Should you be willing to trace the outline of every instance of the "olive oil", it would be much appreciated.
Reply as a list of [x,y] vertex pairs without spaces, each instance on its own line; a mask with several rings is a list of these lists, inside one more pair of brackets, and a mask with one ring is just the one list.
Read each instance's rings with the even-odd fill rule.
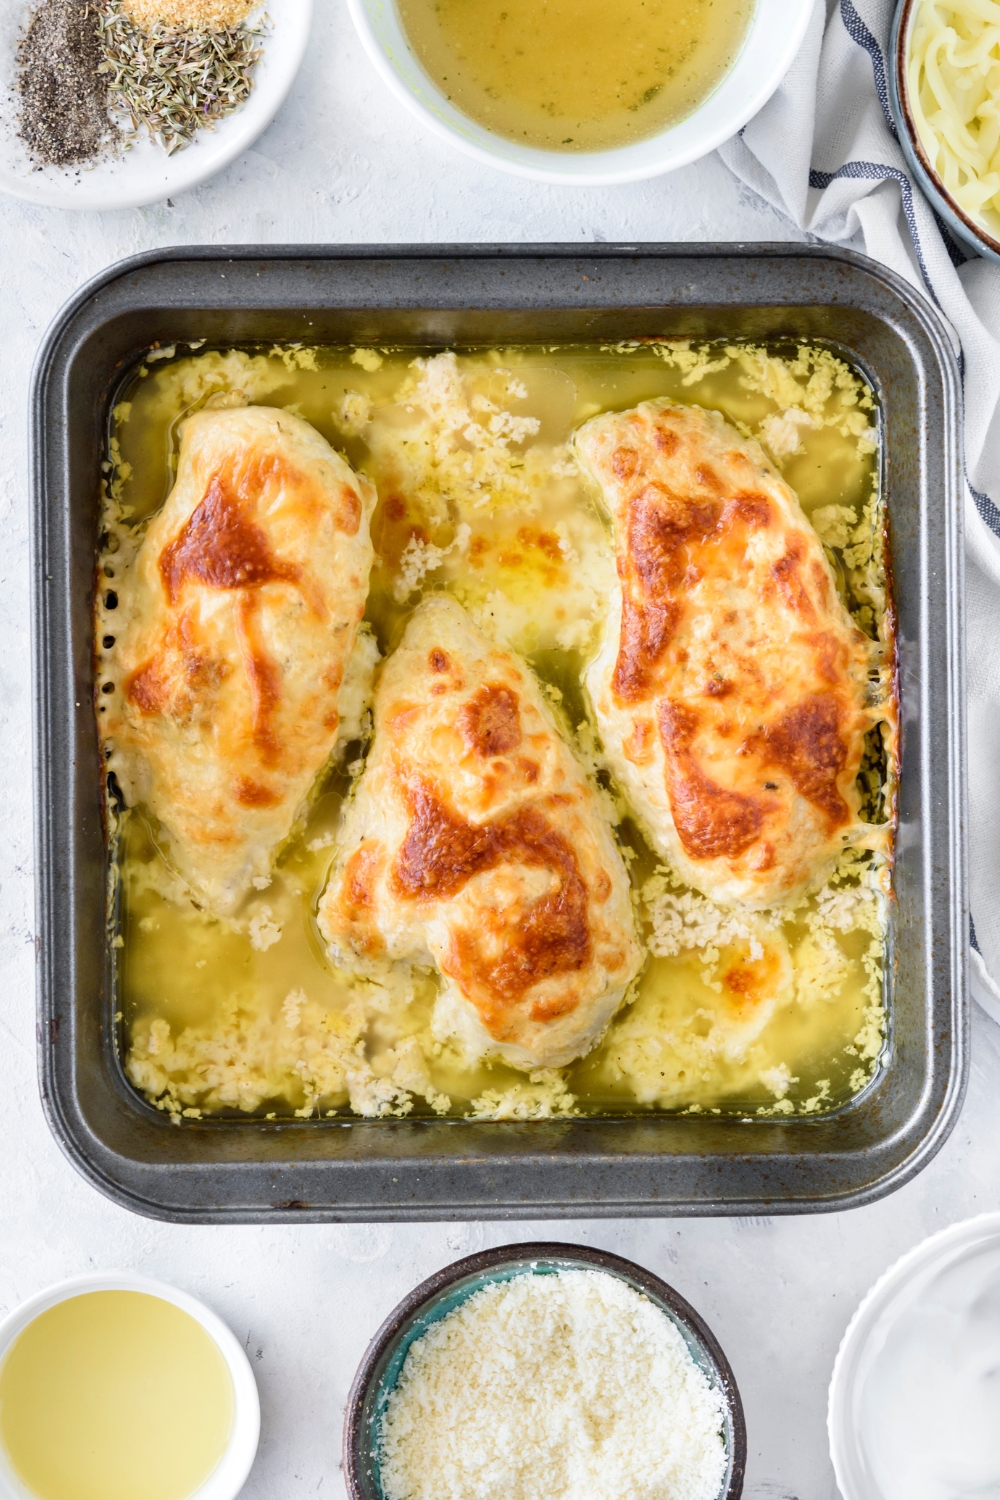
[[83,1293],[55,1305],[35,1318],[16,1339],[0,1366],[0,1444],[16,1474],[36,1500],[187,1500],[211,1473],[228,1446],[235,1411],[232,1384],[226,1362],[212,1338],[190,1314],[164,1299],[143,1292],[121,1290]]
[[[436,976],[418,971],[387,987],[357,981],[329,963],[314,915],[335,851],[343,804],[365,750],[360,742],[333,768],[276,862],[273,877],[230,922],[213,920],[177,893],[161,831],[137,808],[128,810],[117,833],[113,912],[123,1063],[132,1083],[172,1117],[227,1113],[311,1117],[365,1113],[523,1118],[575,1108],[585,1113],[712,1109],[735,1114],[824,1112],[845,1102],[873,1077],[881,1044],[884,936],[877,924],[824,918],[818,896],[749,936],[652,952],[631,999],[592,1054],[534,1081],[502,1064],[470,1063],[432,1037]],[[860,539],[878,524],[877,412],[864,378],[828,349],[764,348],[737,342],[705,346],[537,347],[459,351],[312,349],[209,351],[160,362],[123,390],[110,437],[117,503],[128,508],[120,548],[164,501],[172,483],[180,417],[200,405],[236,399],[294,409],[375,482],[379,497],[371,528],[376,554],[366,617],[384,656],[394,650],[414,606],[426,592],[447,589],[488,629],[529,660],[585,760],[596,747],[581,679],[599,640],[615,570],[611,537],[592,492],[569,460],[567,440],[587,417],[661,396],[710,407],[769,444],[784,475],[824,538],[846,602],[869,636],[878,630],[877,592],[857,593]],[[617,831],[636,890],[642,941],[686,893],[652,889],[660,863],[626,810]],[[739,1006],[720,983],[728,968],[753,961],[774,973],[777,993],[759,1006]],[[98,623],[98,654],[115,623],[113,611]],[[430,564],[400,583],[413,557]],[[597,762],[596,776],[612,798],[618,794]],[[409,1080],[402,1094],[389,1087],[392,1078]],[[877,787],[885,769],[865,767]],[[860,862],[847,887],[870,869]]]
[[528,147],[569,152],[606,150],[642,140],[689,115],[718,86],[740,51],[752,18],[753,0],[560,0],[399,0],[400,19],[412,48],[433,81],[457,108],[490,131]]

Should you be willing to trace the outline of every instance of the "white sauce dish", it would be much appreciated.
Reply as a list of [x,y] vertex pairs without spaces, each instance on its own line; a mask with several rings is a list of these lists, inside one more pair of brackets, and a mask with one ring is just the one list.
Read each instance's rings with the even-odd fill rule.
[[837,1355],[830,1389],[828,1419],[830,1450],[838,1485],[844,1500],[956,1500],[1000,1494],[1000,1213],[989,1213],[958,1224],[922,1242],[891,1267],[865,1297],[851,1321]]

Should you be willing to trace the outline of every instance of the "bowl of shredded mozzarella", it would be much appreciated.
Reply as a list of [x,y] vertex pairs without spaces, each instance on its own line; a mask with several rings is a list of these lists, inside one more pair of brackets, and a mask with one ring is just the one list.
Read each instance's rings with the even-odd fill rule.
[[686,1300],[650,1272],[613,1254],[569,1244],[527,1243],[482,1252],[448,1266],[412,1291],[384,1322],[365,1354],[348,1398],[344,1432],[344,1473],[350,1500],[638,1500],[641,1496],[668,1495],[674,1500],[737,1500],[742,1491],[747,1446],[742,1406],[730,1365],[711,1332]]
[[1000,0],[901,0],[896,13],[893,42],[894,67],[890,71],[890,93],[900,141],[910,166],[928,199],[955,234],[988,258],[1000,261]]

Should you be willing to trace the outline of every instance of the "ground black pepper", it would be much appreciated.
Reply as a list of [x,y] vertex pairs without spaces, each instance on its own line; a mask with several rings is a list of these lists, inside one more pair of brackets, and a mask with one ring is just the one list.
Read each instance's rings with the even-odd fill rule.
[[44,0],[33,15],[17,51],[17,83],[22,103],[17,132],[38,165],[67,166],[83,162],[98,154],[112,129],[108,111],[108,78],[99,71],[104,58],[98,31],[96,6],[87,0]]

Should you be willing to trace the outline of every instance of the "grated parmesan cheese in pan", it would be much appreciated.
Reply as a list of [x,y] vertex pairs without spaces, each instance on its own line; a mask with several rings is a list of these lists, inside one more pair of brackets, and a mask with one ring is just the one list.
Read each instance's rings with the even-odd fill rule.
[[717,1500],[727,1470],[721,1396],[695,1362],[676,1326],[659,1308],[618,1278],[602,1272],[567,1269],[554,1274],[523,1274],[507,1282],[487,1284],[412,1344],[382,1420],[380,1435],[381,1481],[386,1500]]

